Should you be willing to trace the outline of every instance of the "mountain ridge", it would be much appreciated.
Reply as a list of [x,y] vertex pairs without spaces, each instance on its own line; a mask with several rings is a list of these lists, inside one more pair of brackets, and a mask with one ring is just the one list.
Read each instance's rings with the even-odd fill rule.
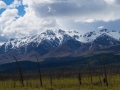
[[104,49],[110,48],[120,44],[120,32],[113,31],[115,30],[110,31],[106,29],[103,29],[99,31],[95,31],[89,32],[83,35],[79,33],[80,32],[74,30],[70,31],[66,31],[59,29],[57,30],[47,30],[39,34],[38,34],[31,36],[18,39],[10,39],[6,42],[0,47],[0,57],[1,61],[0,62],[7,60],[11,60],[10,56],[15,55],[20,59],[25,58],[23,59],[30,60],[28,59],[33,59],[35,55],[38,55],[43,61],[45,58],[54,57],[65,57],[69,56],[73,57],[78,56],[87,56],[94,54],[95,52],[99,52]]

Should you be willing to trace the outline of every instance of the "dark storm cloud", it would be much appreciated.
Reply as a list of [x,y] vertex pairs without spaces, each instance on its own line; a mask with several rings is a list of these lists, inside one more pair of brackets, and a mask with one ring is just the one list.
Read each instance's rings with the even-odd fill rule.
[[107,7],[107,3],[106,5],[105,1],[99,0],[95,1],[97,0],[89,0],[91,1],[85,0],[87,1],[83,0],[74,0],[76,1],[72,0],[69,0],[69,3],[67,0],[65,3],[65,1],[50,3],[38,3],[37,5],[35,4],[32,6],[36,13],[38,15],[42,17],[66,17],[73,16],[73,17],[81,15],[90,14],[96,13],[104,10],[105,7]]

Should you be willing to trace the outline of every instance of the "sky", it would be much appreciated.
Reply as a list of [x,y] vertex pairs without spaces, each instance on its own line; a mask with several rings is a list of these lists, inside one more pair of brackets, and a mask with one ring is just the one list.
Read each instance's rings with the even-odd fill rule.
[[39,33],[47,29],[55,29],[72,30],[76,30],[80,32],[81,33],[85,33],[91,31],[96,31],[105,28],[109,30],[114,30],[119,31],[120,29],[120,0],[0,0],[0,42],[5,42],[7,39],[12,38],[20,38],[31,35]]

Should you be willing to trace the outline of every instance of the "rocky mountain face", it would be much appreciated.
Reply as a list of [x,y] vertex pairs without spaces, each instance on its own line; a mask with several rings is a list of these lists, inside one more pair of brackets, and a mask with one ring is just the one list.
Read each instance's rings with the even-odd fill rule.
[[[105,49],[107,53],[111,52],[110,51],[109,48],[119,46],[120,44],[120,32],[117,32],[113,30],[111,31],[106,30],[108,29],[103,29],[99,31],[96,32],[96,31],[85,33],[87,34],[82,35],[78,32],[74,30],[72,31],[65,31],[60,29],[58,30],[47,30],[39,34],[19,39],[11,39],[7,41],[1,46],[0,47],[0,58],[2,62],[7,60],[7,61],[12,59],[11,56],[14,55],[18,57],[20,59],[24,59],[26,60],[33,59],[34,56],[37,55],[43,60],[45,58],[54,57],[58,57],[75,56],[85,56],[98,53],[103,51]],[[111,50],[115,52],[113,49]],[[107,52],[108,49],[109,52]]]

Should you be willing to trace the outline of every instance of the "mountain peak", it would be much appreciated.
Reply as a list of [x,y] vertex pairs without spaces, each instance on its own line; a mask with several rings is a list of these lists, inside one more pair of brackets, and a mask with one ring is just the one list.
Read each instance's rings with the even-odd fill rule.
[[90,32],[89,32],[83,35],[83,37],[91,37],[92,35],[96,35],[96,32],[94,31]]
[[109,30],[105,29],[103,29],[98,31],[102,32],[107,32]]
[[102,34],[93,41],[95,42],[93,43],[98,44],[102,46],[107,46],[120,44],[120,41],[112,37],[105,33]]
[[48,35],[55,35],[54,31],[52,30],[47,30],[41,34]]
[[66,32],[64,30],[60,29],[58,31],[59,34],[64,34]]

